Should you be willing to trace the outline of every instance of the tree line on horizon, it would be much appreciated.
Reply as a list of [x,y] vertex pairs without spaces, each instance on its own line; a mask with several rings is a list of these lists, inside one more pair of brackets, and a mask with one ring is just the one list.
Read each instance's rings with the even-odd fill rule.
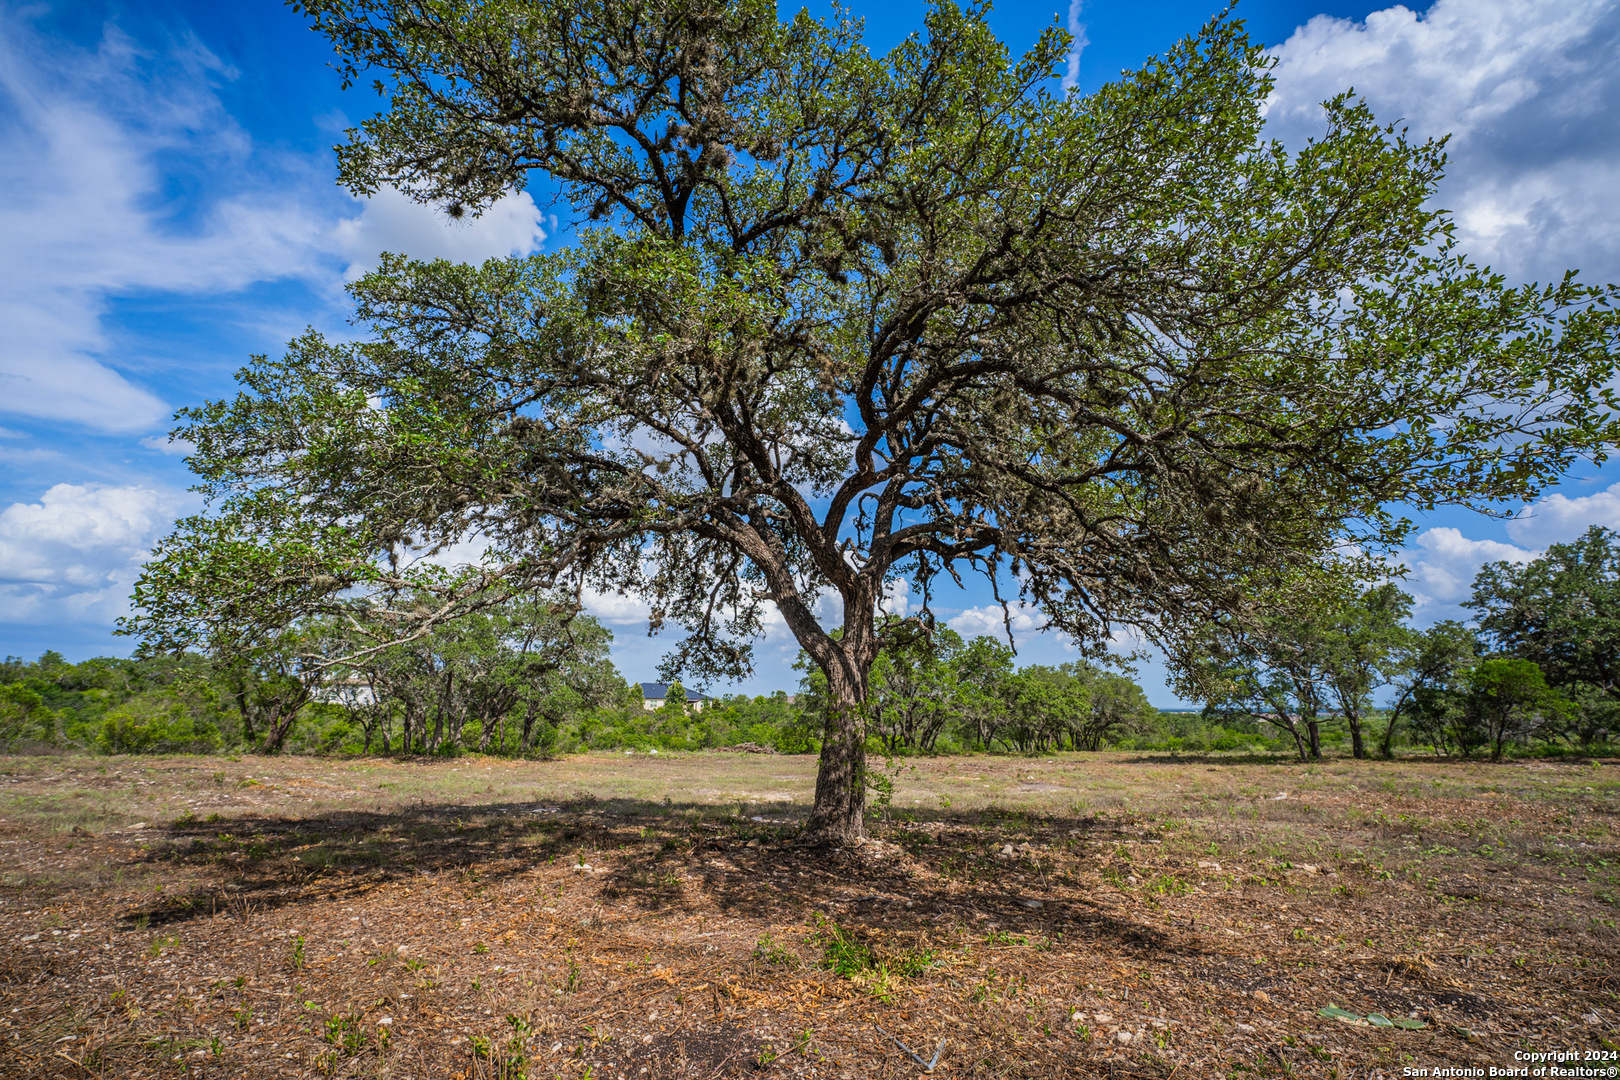
[[[991,751],[1024,753],[1121,748],[1184,750],[1293,750],[1302,761],[1344,742],[1356,758],[1414,747],[1461,756],[1563,744],[1589,752],[1613,741],[1620,726],[1620,534],[1598,527],[1526,564],[1491,563],[1479,572],[1469,602],[1475,626],[1447,620],[1419,630],[1409,624],[1413,599],[1391,582],[1304,613],[1278,611],[1242,634],[1212,628],[1200,661],[1177,687],[1206,707],[1195,717],[1155,710],[1134,680],[1087,661],[1019,666],[1009,645],[984,635],[966,641],[953,630],[895,618],[875,667],[865,726],[870,752],[887,756]],[[68,663],[58,654],[0,663],[0,748],[80,749],[107,753],[263,751],[544,756],[590,749],[689,750],[747,744],[787,753],[817,752],[829,709],[824,673],[801,655],[798,694],[720,696],[693,710],[675,682],[664,705],[651,711],[609,660],[610,630],[556,598],[531,595],[443,623],[413,642],[366,650],[379,635],[356,610],[348,619],[305,623],[282,634],[280,650],[243,655],[159,654]],[[359,653],[360,659],[323,668],[323,659]]]
[[[1387,758],[1401,738],[1441,753],[1469,756],[1483,751],[1497,761],[1512,747],[1563,742],[1589,751],[1614,741],[1620,723],[1620,533],[1595,525],[1574,542],[1552,545],[1542,556],[1526,563],[1492,562],[1480,569],[1467,602],[1475,625],[1445,619],[1421,630],[1408,625],[1414,599],[1392,583],[1382,583],[1347,601],[1276,610],[1242,630],[1212,630],[1196,663],[1177,680],[1182,692],[1204,701],[1211,716],[1262,716],[1292,742],[1301,760],[1320,757],[1325,723],[1344,727],[1355,758],[1368,756],[1371,744]],[[1373,709],[1380,696],[1388,707]]]

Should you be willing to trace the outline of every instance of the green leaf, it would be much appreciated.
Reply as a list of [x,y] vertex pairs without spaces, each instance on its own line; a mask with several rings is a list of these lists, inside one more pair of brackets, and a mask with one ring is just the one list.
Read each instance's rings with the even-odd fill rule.
[[1382,1027],[1391,1027],[1395,1026],[1393,1021],[1381,1014],[1377,1013],[1373,1013],[1366,1017],[1367,1021],[1375,1026]]
[[1425,1022],[1413,1019],[1397,1019],[1393,1021],[1394,1027],[1410,1030],[1424,1029],[1427,1026]]
[[1360,1014],[1347,1011],[1334,1006],[1329,1006],[1319,1010],[1319,1015],[1325,1017],[1350,1021],[1357,1021],[1363,1019]]

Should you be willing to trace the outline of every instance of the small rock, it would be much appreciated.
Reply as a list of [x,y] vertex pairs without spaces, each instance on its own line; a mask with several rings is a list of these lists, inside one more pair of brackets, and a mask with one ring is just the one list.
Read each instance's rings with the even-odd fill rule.
[[1591,1025],[1597,1025],[1601,1023],[1601,1017],[1595,1012],[1584,1014],[1581,1018],[1584,1023]]
[[1271,801],[1279,801],[1288,799],[1288,793],[1284,791],[1273,797],[1272,797]]
[[1009,857],[1013,855],[1015,851],[1014,846],[1010,843],[1008,843],[1003,846],[1000,853],[1002,856]]
[[1139,879],[1133,874],[1132,875],[1128,875],[1126,879],[1128,883],[1134,884],[1138,883]]
[[1301,864],[1299,868],[1303,871],[1310,874],[1316,874],[1321,872],[1318,866],[1311,864]]
[[1103,1012],[1097,1012],[1094,1017],[1095,1021],[1100,1024],[1104,1024],[1112,1022],[1113,1018],[1111,1014]]
[[1022,906],[1028,909],[1035,910],[1041,909],[1044,906],[1042,901],[1030,899],[1021,902]]
[[576,864],[572,869],[577,872],[591,873],[593,870],[592,864]]
[[1206,861],[1198,861],[1197,868],[1211,870],[1217,872],[1221,871],[1221,866],[1218,862]]
[[1130,1031],[1121,1030],[1115,1034],[1115,1041],[1122,1045],[1127,1045],[1133,1040],[1133,1035]]
[[376,1023],[381,1026],[388,1026],[393,1024],[393,1017],[385,1015],[377,1019]]
[[1237,1031],[1246,1034],[1255,1034],[1257,1029],[1254,1026],[1240,1022],[1235,1025]]
[[1270,998],[1268,993],[1262,990],[1255,990],[1252,994],[1253,999],[1262,1003],[1270,1003]]
[[656,749],[651,749],[647,752],[651,755],[656,755],[660,752]]
[[1084,1012],[1076,1010],[1071,1014],[1071,1022],[1079,1023],[1086,1019],[1086,1015]]

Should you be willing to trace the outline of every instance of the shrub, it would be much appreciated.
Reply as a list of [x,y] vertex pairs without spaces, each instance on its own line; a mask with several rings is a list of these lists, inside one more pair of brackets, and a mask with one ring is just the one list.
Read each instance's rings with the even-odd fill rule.
[[217,716],[202,713],[172,693],[157,692],[140,695],[109,711],[103,718],[96,740],[97,749],[112,754],[148,753],[205,753],[217,751],[224,743]]

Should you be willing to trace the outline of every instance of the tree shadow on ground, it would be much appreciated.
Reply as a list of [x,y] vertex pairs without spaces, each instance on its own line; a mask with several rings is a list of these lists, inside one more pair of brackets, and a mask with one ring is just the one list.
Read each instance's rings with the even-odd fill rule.
[[1176,953],[1193,947],[1157,927],[1118,917],[1052,869],[1050,845],[1148,838],[1128,823],[1091,817],[1051,816],[992,807],[877,828],[889,839],[853,849],[797,847],[791,842],[807,809],[796,804],[746,818],[706,805],[617,799],[543,803],[417,806],[390,812],[340,811],[303,817],[270,818],[245,816],[173,823],[135,861],[201,870],[214,880],[121,917],[125,927],[161,926],[230,912],[243,916],[305,904],[353,899],[388,880],[451,873],[487,889],[541,866],[576,869],[599,904],[613,904],[644,913],[675,908],[802,924],[818,914],[875,934],[913,933],[965,926],[1033,943],[1062,936],[1106,938],[1133,948]]

